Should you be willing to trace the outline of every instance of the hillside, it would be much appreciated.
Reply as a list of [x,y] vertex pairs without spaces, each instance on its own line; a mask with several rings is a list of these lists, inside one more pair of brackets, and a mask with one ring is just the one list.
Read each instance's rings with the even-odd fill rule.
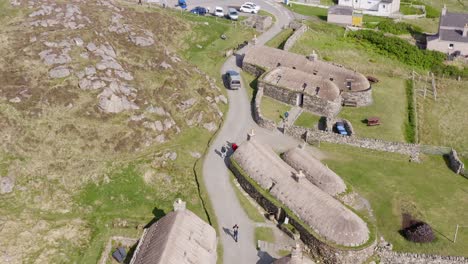
[[0,168],[0,263],[92,263],[97,260],[109,236],[113,234],[136,236],[154,216],[159,217],[170,210],[176,196],[186,200],[190,209],[206,219],[194,172],[194,164],[203,154],[210,138],[221,122],[227,100],[214,79],[183,59],[183,51],[188,49],[186,41],[193,34],[192,30],[208,23],[184,19],[173,12],[159,9],[150,10],[128,3],[111,0],[37,1],[15,0],[0,0],[0,124],[1,131]]

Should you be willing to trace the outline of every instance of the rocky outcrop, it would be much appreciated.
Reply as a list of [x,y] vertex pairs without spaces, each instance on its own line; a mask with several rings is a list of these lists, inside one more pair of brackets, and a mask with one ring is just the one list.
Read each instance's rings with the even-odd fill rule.
[[448,155],[449,163],[450,167],[454,172],[463,176],[468,177],[468,175],[465,171],[465,167],[464,164],[458,156],[458,155],[455,149],[451,149],[450,153]]

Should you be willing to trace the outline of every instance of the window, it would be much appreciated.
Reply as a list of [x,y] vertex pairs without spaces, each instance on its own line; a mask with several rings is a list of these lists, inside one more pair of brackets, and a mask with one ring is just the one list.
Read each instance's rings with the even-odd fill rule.
[[384,4],[383,6],[384,10],[386,7]]
[[449,49],[454,49],[454,44],[452,43],[449,44]]
[[349,90],[351,90],[352,84],[352,82],[351,81],[347,81],[346,86]]

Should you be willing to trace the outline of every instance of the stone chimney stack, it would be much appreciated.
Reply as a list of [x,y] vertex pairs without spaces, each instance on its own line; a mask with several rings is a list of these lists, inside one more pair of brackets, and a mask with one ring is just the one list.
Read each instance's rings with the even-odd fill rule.
[[299,170],[298,172],[294,174],[294,177],[296,181],[300,183],[305,177],[305,176],[302,170]]
[[311,61],[316,61],[318,60],[318,56],[315,51],[314,49],[313,52],[313,53],[309,55],[308,59]]
[[463,31],[462,37],[463,36],[464,37],[468,37],[468,23],[466,24],[465,25]]
[[174,203],[173,202],[174,211],[184,211],[186,208],[186,202],[183,201],[179,198],[178,197]]
[[296,244],[293,248],[291,254],[291,264],[302,264],[303,255],[302,254],[302,250],[300,244],[296,243]]
[[443,7],[441,12],[441,16],[445,16],[447,12],[447,9],[445,4],[444,3],[444,7]]

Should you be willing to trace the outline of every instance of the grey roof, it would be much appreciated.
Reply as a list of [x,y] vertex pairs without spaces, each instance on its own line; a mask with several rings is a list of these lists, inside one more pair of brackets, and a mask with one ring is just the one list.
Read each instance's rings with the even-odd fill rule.
[[345,90],[349,92],[346,85],[348,80],[353,83],[351,92],[368,90],[370,88],[370,84],[365,76],[355,71],[347,69],[341,66],[319,60],[312,61],[307,59],[305,56],[290,52],[274,48],[259,45],[251,48],[246,52],[243,60],[243,64],[249,64],[259,66],[266,69],[268,71],[280,66],[294,68],[300,71],[318,76],[325,79],[333,79],[333,83],[341,90]]
[[192,212],[188,210],[177,210],[168,214],[145,230],[130,263],[137,264],[215,264],[217,257],[216,245],[217,243],[215,230]]
[[345,191],[346,190],[346,186],[344,182],[337,174],[327,167],[323,165],[320,161],[311,156],[305,149],[301,148],[293,148],[282,155],[283,160],[296,170],[302,170],[307,178],[308,180],[327,193],[334,196]]
[[259,143],[252,137],[250,140],[242,143],[234,153],[232,159],[255,181],[263,188],[269,191],[271,195],[294,212],[298,217],[321,237],[336,244],[347,246],[356,246],[364,244],[369,238],[369,230],[365,222],[353,212],[331,196],[323,191],[306,179],[295,180],[292,175],[297,175],[297,171],[285,163],[270,147]]
[[393,0],[381,0],[381,3],[387,3],[388,4],[393,3]]
[[352,16],[353,12],[353,8],[348,6],[344,6],[336,5],[335,6],[331,6],[328,10],[328,14],[331,15],[329,14],[341,15],[345,15]]
[[463,42],[468,43],[468,37],[463,37],[462,34],[462,30],[446,29],[440,29],[439,32],[439,36],[441,40],[459,42]]
[[462,29],[467,23],[468,25],[468,14],[462,13],[457,13],[447,12],[446,14],[441,16],[440,20],[440,26],[443,27],[456,27]]

